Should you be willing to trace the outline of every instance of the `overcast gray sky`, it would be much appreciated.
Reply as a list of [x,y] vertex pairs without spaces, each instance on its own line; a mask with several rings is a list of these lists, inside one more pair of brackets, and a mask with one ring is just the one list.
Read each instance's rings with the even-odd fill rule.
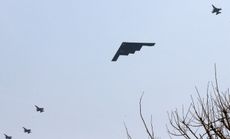
[[[147,137],[138,113],[138,103],[140,95],[144,90],[143,109],[145,118],[148,122],[152,113],[155,134],[163,139],[168,137],[165,125],[168,123],[167,112],[188,104],[191,94],[195,94],[195,85],[204,93],[208,81],[214,79],[214,63],[217,63],[218,73],[220,84],[223,90],[230,86],[230,66],[229,62],[230,42],[230,9],[228,0],[202,0],[172,0],[116,0],[112,1],[104,0],[1,0],[0,4],[0,107],[1,113],[0,124],[0,138],[4,138],[3,133],[11,135],[16,139],[48,139],[52,138],[61,139],[67,138],[86,139],[125,139],[126,137],[123,121],[125,121],[134,139]],[[120,56],[117,62],[110,62],[113,56],[123,41],[156,42],[155,47],[144,47],[133,55],[125,56]],[[221,14],[217,16],[211,13],[212,9],[211,3],[223,9]],[[45,112],[40,114],[35,112],[34,104],[45,107]],[[22,126],[32,128],[32,134],[28,135],[23,133]]]

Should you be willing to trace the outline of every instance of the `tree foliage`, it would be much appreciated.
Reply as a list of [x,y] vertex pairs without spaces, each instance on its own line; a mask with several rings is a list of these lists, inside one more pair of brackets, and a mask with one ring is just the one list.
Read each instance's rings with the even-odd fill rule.
[[221,92],[218,85],[217,77],[216,72],[216,67],[215,69],[215,83],[209,83],[207,87],[206,97],[202,98],[198,89],[196,87],[196,91],[198,95],[196,102],[192,96],[191,99],[191,103],[189,108],[185,112],[183,107],[181,115],[177,110],[173,111],[169,114],[170,128],[168,128],[169,133],[171,136],[171,138],[176,136],[176,137],[180,136],[186,139],[230,139],[230,97],[229,88],[227,91]]
[[[208,83],[207,89],[205,97],[201,97],[199,90],[196,87],[197,97],[195,100],[192,96],[191,99],[191,103],[186,111],[183,106],[181,114],[177,109],[169,113],[168,114],[169,120],[169,124],[167,127],[170,138],[198,139],[230,139],[230,93],[228,88],[226,91],[220,91],[217,78],[216,69],[215,65],[215,82]],[[139,105],[139,114],[149,139],[156,139],[153,130],[152,118],[151,117],[150,127],[148,127],[142,113],[142,104],[143,93],[140,98]],[[128,129],[124,123],[126,131],[127,137],[128,139],[132,139],[131,135],[129,134]]]

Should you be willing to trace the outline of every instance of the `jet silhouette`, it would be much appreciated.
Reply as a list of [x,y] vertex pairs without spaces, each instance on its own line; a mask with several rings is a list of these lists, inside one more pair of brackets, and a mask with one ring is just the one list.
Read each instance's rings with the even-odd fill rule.
[[136,52],[134,51],[139,51],[142,47],[143,46],[153,46],[156,44],[154,43],[145,43],[129,42],[123,42],[118,50],[114,56],[112,60],[113,61],[117,61],[118,57],[121,55],[129,55],[130,53],[133,54]]
[[36,109],[36,111],[41,113],[44,112],[44,108],[39,107],[35,105]]
[[5,139],[12,139],[12,136],[7,136],[9,135],[3,134],[5,135]]
[[31,133],[31,129],[26,129],[28,128],[23,127],[25,133],[31,134],[29,133]]
[[220,14],[222,12],[219,12],[223,9],[219,8],[218,8],[213,5],[212,6],[213,8],[212,13],[216,13],[216,15]]

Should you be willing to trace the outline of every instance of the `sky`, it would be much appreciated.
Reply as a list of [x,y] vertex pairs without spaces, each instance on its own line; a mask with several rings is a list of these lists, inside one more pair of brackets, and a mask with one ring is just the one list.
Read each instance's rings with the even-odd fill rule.
[[[143,114],[147,122],[152,114],[155,134],[162,139],[169,138],[166,127],[168,123],[167,113],[190,103],[190,95],[196,96],[195,87],[196,85],[204,97],[208,81],[214,81],[214,63],[217,64],[218,79],[220,86],[223,91],[229,87],[230,81],[230,67],[229,63],[230,41],[230,30],[229,26],[230,20],[230,2],[226,0],[207,0],[203,1],[197,0],[190,1],[186,0],[92,0],[9,0],[0,2],[0,108],[1,112],[0,125],[0,137],[4,138],[4,132],[16,139],[47,139],[54,138],[59,139],[70,138],[93,139],[125,139],[126,135],[123,122],[125,122],[133,138],[148,138],[139,115],[139,109],[138,104],[140,96],[144,91],[143,104]],[[110,62],[120,45],[123,42],[147,42],[156,43],[155,47],[144,47],[133,55],[125,56],[120,56],[117,62]],[[213,4],[223,9],[221,14],[217,16],[211,13]],[[45,108],[45,113],[36,113],[34,104]],[[32,134],[26,135],[23,131],[22,126],[32,129]]]

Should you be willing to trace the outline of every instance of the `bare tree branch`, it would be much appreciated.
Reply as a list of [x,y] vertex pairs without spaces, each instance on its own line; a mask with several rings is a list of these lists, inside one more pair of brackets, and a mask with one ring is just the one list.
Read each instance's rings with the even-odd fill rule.
[[124,126],[126,131],[127,139],[132,139],[131,135],[130,135],[127,127],[124,121]]
[[143,92],[140,98],[139,105],[139,113],[143,123],[146,131],[150,138],[150,139],[154,139],[154,135],[153,137],[151,133],[149,130],[149,128],[148,128],[146,123],[143,117],[142,110],[142,104],[141,106],[143,96],[144,94],[144,92]]

